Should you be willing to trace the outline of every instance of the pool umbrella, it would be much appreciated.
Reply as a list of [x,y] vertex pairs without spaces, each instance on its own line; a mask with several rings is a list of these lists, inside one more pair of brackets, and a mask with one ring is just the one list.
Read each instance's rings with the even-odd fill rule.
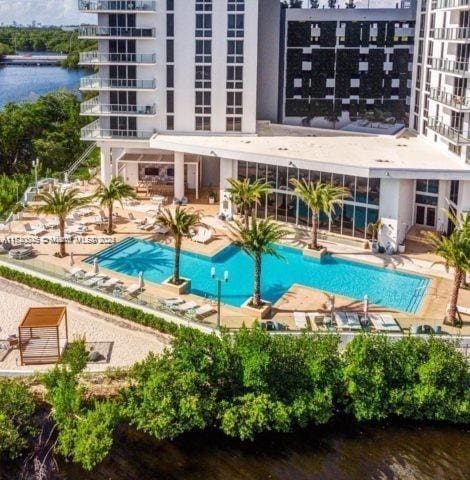
[[144,274],[142,270],[139,274],[139,287],[141,291],[144,289],[145,285],[144,278]]
[[367,320],[368,317],[369,301],[367,293],[365,296],[364,294],[363,307],[364,315]]
[[70,265],[71,267],[74,266],[75,262],[74,259],[74,255],[72,251],[70,254]]
[[95,274],[99,274],[99,269],[98,258],[95,258],[93,262],[94,268],[94,272]]

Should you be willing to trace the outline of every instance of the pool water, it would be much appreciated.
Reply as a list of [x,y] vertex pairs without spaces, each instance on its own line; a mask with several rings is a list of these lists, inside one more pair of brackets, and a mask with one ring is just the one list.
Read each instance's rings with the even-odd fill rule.
[[[263,259],[262,280],[262,299],[275,302],[289,290],[294,283],[361,301],[367,293],[369,302],[403,312],[417,313],[430,281],[426,277],[402,273],[357,262],[353,262],[329,256],[320,261],[303,255],[301,250],[280,245],[276,248],[283,259],[267,256]],[[217,275],[222,277],[225,270],[229,272],[229,282],[222,287],[222,301],[226,304],[238,307],[242,305],[252,293],[253,279],[253,260],[236,246],[229,246],[211,258],[182,250],[181,261],[181,276],[191,279],[191,293],[209,298],[215,298],[217,288],[216,283],[210,276],[211,267],[216,267]],[[85,260],[91,264],[96,257],[101,267],[124,274],[137,277],[143,271],[145,281],[161,283],[172,275],[174,248],[151,242],[129,238]]]

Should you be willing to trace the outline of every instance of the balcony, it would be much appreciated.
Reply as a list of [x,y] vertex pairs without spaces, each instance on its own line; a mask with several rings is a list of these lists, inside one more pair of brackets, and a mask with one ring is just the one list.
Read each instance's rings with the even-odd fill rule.
[[100,103],[98,96],[81,104],[81,115],[100,116],[156,116],[156,105],[146,105],[142,106],[136,105],[109,105]]
[[448,27],[446,28],[437,28],[430,31],[430,36],[436,40],[442,40],[464,42],[470,39],[470,27]]
[[433,131],[444,137],[453,143],[457,145],[466,145],[470,144],[470,138],[468,134],[466,135],[460,132],[456,129],[444,124],[444,123],[437,118],[430,118],[429,121],[428,128]]
[[470,111],[470,97],[464,96],[455,95],[451,93],[435,88],[431,88],[430,93],[430,98],[435,101],[451,108],[455,110],[462,111]]
[[97,75],[93,75],[87,77],[81,78],[80,85],[80,90],[131,90],[155,90],[156,86],[156,82],[155,79],[149,80],[123,79],[119,79],[101,78]]
[[395,28],[394,36],[397,37],[413,37],[415,33],[415,29],[410,27],[399,27]]
[[152,28],[124,27],[89,26],[81,26],[79,29],[79,38],[86,39],[101,39],[105,38],[128,39],[154,39],[156,35],[156,30]]
[[78,0],[78,8],[80,11],[89,12],[147,12],[154,13],[156,10],[156,1],[152,0]]
[[119,53],[101,53],[97,51],[92,51],[90,52],[81,52],[79,64],[82,65],[102,65],[125,64],[131,64],[152,65],[156,64],[156,54]]
[[111,140],[115,139],[130,140],[148,140],[156,133],[155,131],[135,130],[129,130],[107,129],[101,128],[99,120],[98,120],[81,129],[81,140],[86,141],[93,141],[110,139]]
[[470,0],[434,0],[432,4],[432,8],[433,10],[440,9],[449,9],[447,10],[453,9],[468,8],[470,5]]
[[428,64],[432,69],[436,70],[461,77],[466,77],[470,78],[470,66],[469,62],[458,61],[439,58],[435,57],[436,58],[431,58]]

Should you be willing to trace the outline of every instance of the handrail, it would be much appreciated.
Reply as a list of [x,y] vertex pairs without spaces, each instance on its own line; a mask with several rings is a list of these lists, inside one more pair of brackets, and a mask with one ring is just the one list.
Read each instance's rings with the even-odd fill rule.
[[66,172],[66,174],[69,178],[76,171],[91,153],[97,146],[96,142],[93,142],[83,153],[69,168]]
[[80,56],[79,63],[84,64],[114,63],[147,63],[152,64],[156,63],[156,54],[152,53],[145,54],[131,53],[104,53],[96,51],[91,51],[89,52],[80,52]]
[[147,11],[156,12],[156,0],[78,0],[78,9],[82,11]]
[[79,38],[90,37],[121,37],[150,38],[154,38],[156,34],[156,30],[152,28],[124,27],[89,26],[81,26],[79,29]]

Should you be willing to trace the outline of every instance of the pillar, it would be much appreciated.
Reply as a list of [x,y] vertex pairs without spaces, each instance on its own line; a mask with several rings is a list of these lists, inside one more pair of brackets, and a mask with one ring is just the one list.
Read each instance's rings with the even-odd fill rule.
[[111,147],[101,147],[101,180],[105,185],[109,185],[112,175],[112,170]]
[[220,213],[229,216],[233,215],[233,206],[229,196],[227,193],[227,190],[230,186],[228,179],[233,178],[237,175],[234,173],[236,170],[236,161],[232,160],[233,159],[220,158],[220,173],[219,196],[220,200],[219,203],[220,207],[219,208]]
[[182,200],[185,195],[185,178],[184,153],[179,152],[175,152],[174,157],[174,197],[178,200]]

